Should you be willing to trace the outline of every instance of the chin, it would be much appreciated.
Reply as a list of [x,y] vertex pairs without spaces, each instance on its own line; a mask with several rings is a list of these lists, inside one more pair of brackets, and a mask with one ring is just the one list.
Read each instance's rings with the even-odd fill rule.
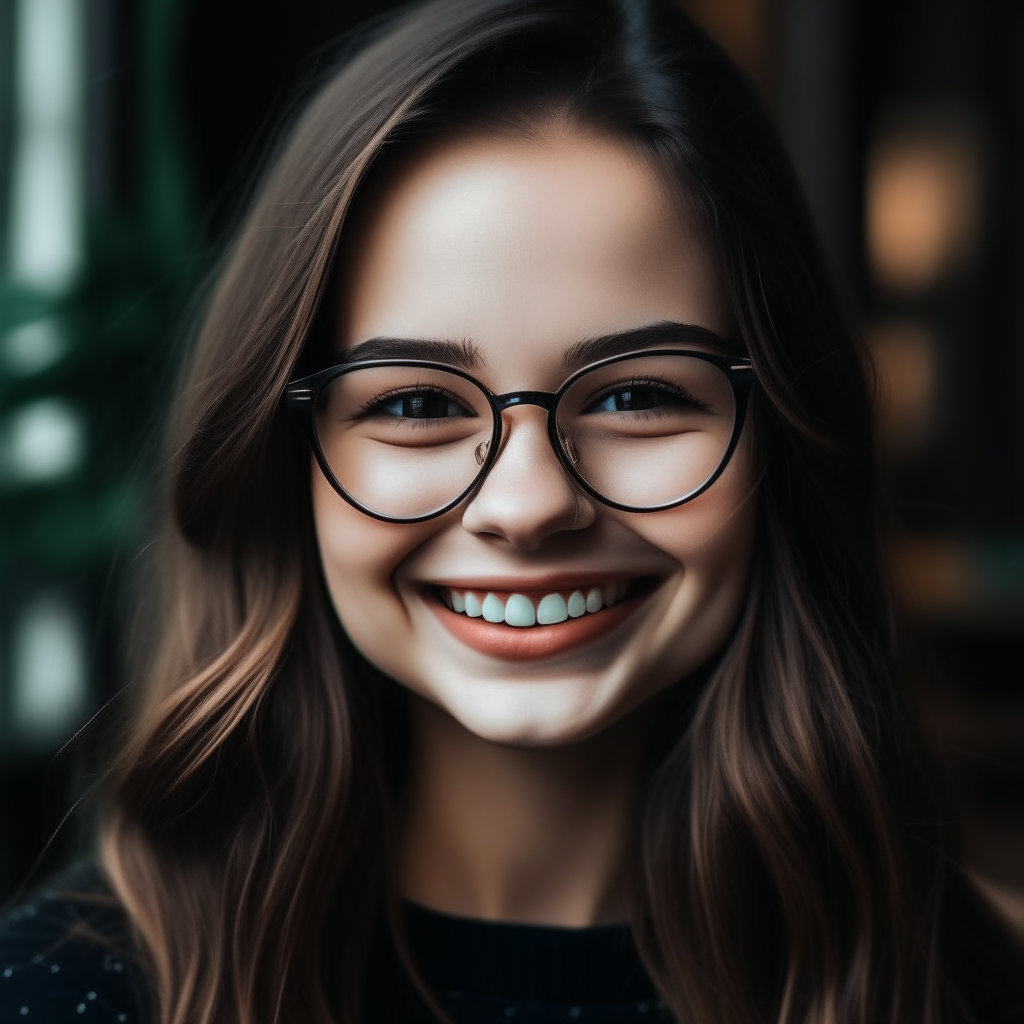
[[483,740],[505,746],[536,747],[555,747],[579,742],[603,730],[624,715],[633,705],[620,693],[606,693],[601,680],[591,678],[555,681],[483,680],[475,678],[450,682],[444,686],[426,690],[416,687],[419,694],[457,721],[463,728]]

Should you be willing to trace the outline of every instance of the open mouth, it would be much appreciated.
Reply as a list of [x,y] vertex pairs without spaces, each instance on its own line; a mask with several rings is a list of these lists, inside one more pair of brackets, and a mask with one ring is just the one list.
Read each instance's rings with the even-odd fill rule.
[[449,631],[473,648],[495,656],[515,659],[551,656],[603,637],[620,622],[625,620],[661,582],[659,577],[647,576],[549,591],[512,591],[468,589],[436,585],[425,588],[428,601]]
[[657,581],[651,577],[640,577],[634,579],[607,583],[603,585],[541,593],[529,593],[465,590],[446,587],[434,587],[438,596],[449,609],[470,618],[480,618],[487,622],[521,628],[558,624],[598,613],[634,596],[642,590],[649,590]]

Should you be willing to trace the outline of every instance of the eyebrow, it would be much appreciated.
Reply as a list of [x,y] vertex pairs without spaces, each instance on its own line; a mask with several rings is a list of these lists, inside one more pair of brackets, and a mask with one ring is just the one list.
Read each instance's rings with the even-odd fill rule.
[[[583,339],[572,344],[564,352],[561,360],[563,369],[570,373],[603,359],[662,344],[701,344],[723,354],[735,353],[743,347],[737,342],[730,342],[708,329],[697,325],[671,321],[661,321],[636,328]],[[479,348],[469,340],[423,339],[377,336],[360,343],[341,354],[340,363],[380,359],[413,359],[443,363],[469,371],[481,368],[485,363]]]
[[485,364],[478,347],[466,339],[459,341],[436,339],[424,339],[389,337],[372,337],[344,352],[340,358],[340,363],[380,359],[413,359],[442,363],[466,370],[478,369]]
[[562,367],[570,373],[603,359],[658,345],[686,343],[704,345],[721,354],[732,354],[743,348],[737,341],[730,342],[709,329],[697,325],[671,321],[662,321],[648,325],[580,340],[567,348],[562,357]]

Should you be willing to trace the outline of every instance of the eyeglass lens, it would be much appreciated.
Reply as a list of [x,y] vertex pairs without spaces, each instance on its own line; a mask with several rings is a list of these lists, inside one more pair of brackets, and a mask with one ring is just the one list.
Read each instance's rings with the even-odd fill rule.
[[711,362],[688,356],[651,356],[624,360],[594,369],[576,380],[562,397],[557,410],[558,436],[576,471],[596,492],[615,503],[637,508],[657,507],[677,501],[701,487],[715,472],[728,450],[735,413],[734,394],[726,374]]
[[[392,519],[418,518],[444,508],[466,491],[480,474],[493,434],[495,415],[485,392],[477,384],[453,373],[423,367],[390,365],[355,369],[334,379],[321,392],[316,411],[316,432],[326,461],[339,486],[362,507]],[[699,489],[716,471],[727,453],[735,416],[734,394],[726,376],[716,365],[690,355],[637,356],[596,368],[579,377],[563,394],[556,412],[556,434],[569,463],[584,481],[609,501],[639,509],[671,504]]]
[[395,365],[357,369],[336,378],[321,392],[316,411],[316,429],[324,456],[339,485],[363,507],[393,518],[415,518],[443,508],[469,487],[480,471],[493,430],[493,413],[486,394],[475,384],[455,374],[427,368]]

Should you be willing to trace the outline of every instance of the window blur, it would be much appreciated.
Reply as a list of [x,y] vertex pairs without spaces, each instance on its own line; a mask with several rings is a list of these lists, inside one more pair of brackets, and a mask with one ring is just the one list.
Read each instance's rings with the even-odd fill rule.
[[[0,0],[0,899],[88,842],[91,818],[74,807],[93,785],[99,739],[117,718],[118,695],[126,682],[123,635],[132,599],[128,580],[152,526],[146,497],[159,482],[160,427],[198,288],[235,222],[277,124],[296,104],[351,26],[398,4],[359,0]],[[860,320],[879,367],[878,439],[897,504],[891,555],[902,597],[935,653],[920,685],[925,727],[944,751],[967,833],[967,861],[983,885],[1024,931],[1024,185],[1024,6],[1015,0],[679,0],[755,82],[790,148],[850,309]]]

